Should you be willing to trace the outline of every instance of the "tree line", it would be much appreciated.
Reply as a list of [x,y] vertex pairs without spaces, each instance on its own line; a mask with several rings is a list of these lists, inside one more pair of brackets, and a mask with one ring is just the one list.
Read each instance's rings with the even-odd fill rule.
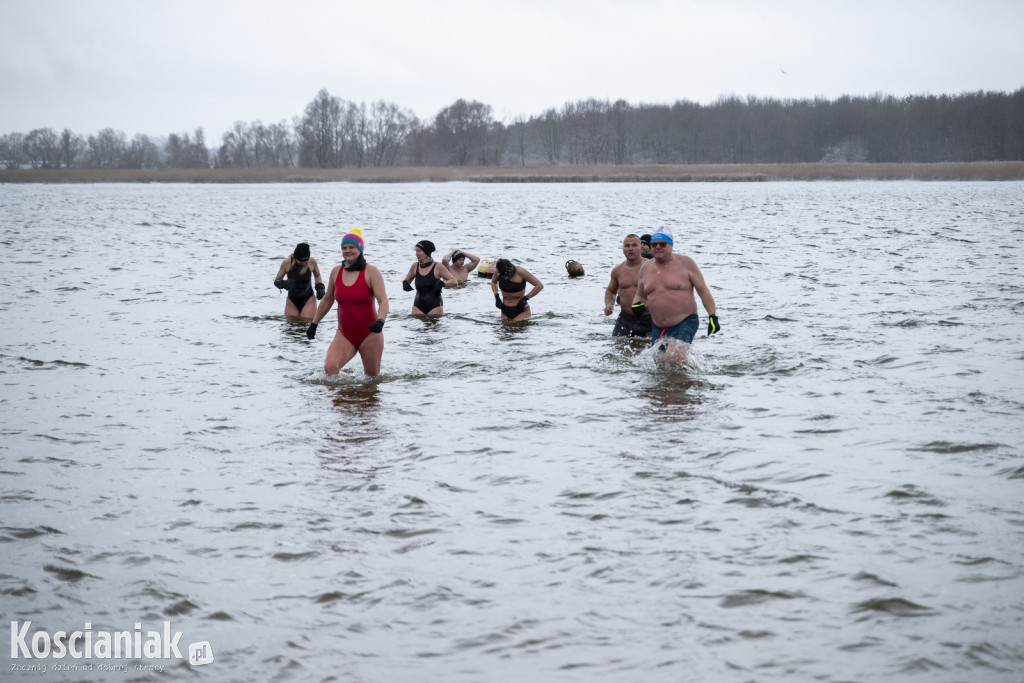
[[8,168],[240,168],[285,167],[346,168],[398,166],[602,165],[854,162],[959,162],[1024,160],[1024,88],[1011,93],[993,92],[897,97],[880,94],[862,97],[792,99],[723,97],[709,105],[680,100],[672,104],[630,104],[623,100],[581,99],[530,117],[496,118],[490,104],[459,99],[427,120],[419,120],[412,111],[390,102],[354,103],[332,95],[325,88],[289,123],[236,122],[215,147],[208,147],[202,128],[157,139],[140,133],[129,140],[123,132],[108,128],[86,138],[66,128],[59,133],[49,128],[0,135],[0,164]]

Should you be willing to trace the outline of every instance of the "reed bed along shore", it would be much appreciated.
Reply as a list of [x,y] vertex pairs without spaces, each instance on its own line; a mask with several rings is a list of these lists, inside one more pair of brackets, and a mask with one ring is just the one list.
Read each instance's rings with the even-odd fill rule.
[[324,169],[300,168],[220,169],[30,169],[0,170],[0,183],[91,183],[102,182],[135,183],[164,182],[207,183],[372,182],[566,182],[743,182],[829,180],[1024,180],[1024,162],[967,162],[961,163],[915,163],[901,164],[865,163],[827,164],[650,165],[458,167],[403,167]]

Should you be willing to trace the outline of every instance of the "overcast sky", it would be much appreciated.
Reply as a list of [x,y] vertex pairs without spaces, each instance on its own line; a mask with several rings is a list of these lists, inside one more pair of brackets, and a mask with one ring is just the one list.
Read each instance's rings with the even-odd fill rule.
[[666,1],[654,0],[360,0],[0,0],[0,134],[46,127],[89,135],[107,127],[159,137],[204,127],[208,144],[215,145],[234,121],[274,123],[299,116],[321,88],[350,102],[388,100],[427,120],[460,97],[490,104],[496,119],[526,117],[580,98],[624,99],[631,103],[712,102],[723,95],[804,98],[875,94],[954,94],[982,90],[1012,92],[1024,86],[1024,1],[1020,0],[749,0]]

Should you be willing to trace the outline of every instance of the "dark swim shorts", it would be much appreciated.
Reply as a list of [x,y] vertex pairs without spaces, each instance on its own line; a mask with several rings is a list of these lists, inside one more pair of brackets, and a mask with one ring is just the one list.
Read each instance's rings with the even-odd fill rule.
[[650,315],[646,313],[639,317],[635,316],[630,312],[621,311],[618,317],[612,332],[612,336],[617,337],[623,336],[636,337],[644,337],[650,335],[652,325]]
[[691,344],[699,326],[699,318],[697,314],[691,314],[681,322],[669,328],[660,328],[652,323],[651,328],[651,345],[654,346],[663,336],[680,340]]

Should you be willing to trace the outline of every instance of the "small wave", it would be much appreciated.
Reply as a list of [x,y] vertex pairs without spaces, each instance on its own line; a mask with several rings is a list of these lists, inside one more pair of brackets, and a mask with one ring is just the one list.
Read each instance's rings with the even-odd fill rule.
[[282,528],[283,525],[278,523],[267,524],[258,522],[245,522],[237,524],[231,528],[231,531],[237,531],[254,529],[257,530],[270,530]]
[[0,527],[0,542],[12,542],[16,540],[27,540],[41,536],[53,534],[63,534],[60,530],[45,525],[31,528],[7,527]]
[[897,584],[885,580],[872,573],[865,572],[861,572],[851,577],[856,581],[869,582],[877,585],[889,587],[897,587]]
[[205,619],[209,620],[220,621],[234,621],[234,618],[229,614],[223,611],[218,611],[206,616]]
[[919,503],[924,505],[941,506],[945,506],[945,503],[938,499],[912,485],[907,485],[893,490],[884,495],[889,498],[899,501],[907,501]]
[[306,551],[308,552],[295,553],[279,552],[272,555],[273,559],[283,562],[291,562],[302,561],[316,557],[321,553],[314,551]]
[[1000,470],[998,474],[1002,476],[1005,476],[1010,479],[1024,479],[1024,465],[1016,468]]
[[358,602],[366,593],[350,594],[337,591],[332,591],[330,592],[322,593],[314,599],[314,603],[319,604],[328,604],[339,601],[354,602]]
[[73,568],[61,567],[48,564],[43,566],[43,570],[53,574],[60,580],[70,583],[76,583],[86,578],[100,578]]
[[885,366],[898,360],[896,357],[888,355],[882,355],[870,360],[862,361],[858,360],[854,363],[860,365]]
[[884,598],[867,600],[855,605],[853,610],[855,613],[870,612],[883,613],[899,617],[914,617],[929,616],[935,613],[932,609],[902,598]]
[[954,563],[964,566],[977,566],[992,563],[997,563],[1005,565],[1009,565],[1010,563],[987,556],[982,557],[964,557],[961,559],[954,560]]
[[800,592],[770,591],[757,589],[736,592],[728,595],[719,602],[720,607],[729,608],[742,607],[756,605],[775,600],[786,600],[806,597]]
[[899,669],[900,673],[926,673],[938,670],[940,671],[947,669],[943,665],[927,658],[917,658],[910,661],[905,665]]
[[955,443],[943,441],[935,441],[907,450],[919,452],[930,452],[944,454],[954,454],[978,451],[989,451],[1001,448],[1004,444],[992,443]]
[[90,367],[88,364],[79,362],[67,361],[62,360],[46,361],[24,357],[18,357],[17,360],[34,368],[43,369],[51,369],[63,367],[82,368],[86,368]]
[[183,599],[163,609],[163,613],[168,616],[178,616],[190,613],[196,609],[199,607],[188,599]]

